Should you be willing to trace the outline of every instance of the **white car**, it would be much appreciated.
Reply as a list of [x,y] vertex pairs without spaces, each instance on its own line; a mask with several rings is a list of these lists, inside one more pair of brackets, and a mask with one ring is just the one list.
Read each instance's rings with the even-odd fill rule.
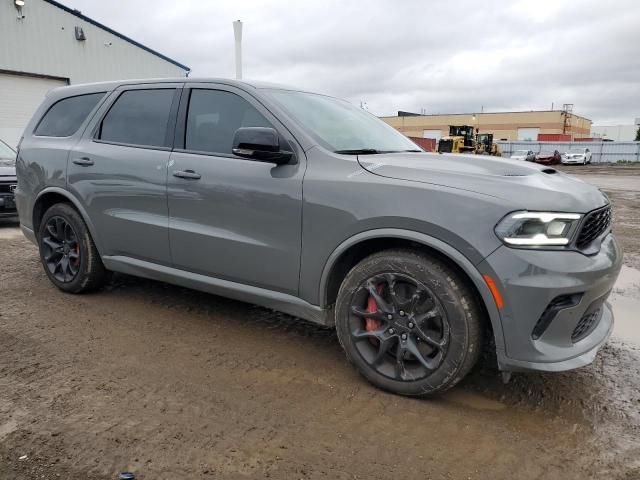
[[592,154],[589,148],[572,148],[567,152],[562,155],[561,164],[580,164],[585,165],[591,163]]
[[515,150],[510,157],[510,159],[519,160],[523,160],[521,161],[527,160],[532,162],[535,157],[535,153],[531,150]]

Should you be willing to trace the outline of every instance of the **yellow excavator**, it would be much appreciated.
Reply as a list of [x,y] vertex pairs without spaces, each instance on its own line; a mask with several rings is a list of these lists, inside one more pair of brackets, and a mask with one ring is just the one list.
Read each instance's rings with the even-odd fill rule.
[[438,145],[438,152],[445,153],[461,153],[484,154],[500,156],[501,152],[497,144],[493,142],[493,134],[486,133],[480,134],[476,128],[475,136],[473,127],[466,125],[458,126],[454,125],[450,125],[449,130],[449,135],[439,140]]
[[449,130],[449,136],[441,138],[438,143],[438,152],[443,153],[475,153],[476,149],[476,141],[474,137],[474,132],[473,127],[465,125],[459,126],[450,125]]
[[493,134],[485,133],[481,134],[476,132],[476,154],[486,154],[494,156],[501,156],[501,151],[499,147],[493,140]]

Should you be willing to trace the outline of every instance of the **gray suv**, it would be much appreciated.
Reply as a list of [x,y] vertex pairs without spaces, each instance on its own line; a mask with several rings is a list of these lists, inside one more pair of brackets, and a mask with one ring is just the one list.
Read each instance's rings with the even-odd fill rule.
[[336,329],[348,359],[364,377],[381,388],[404,395],[427,395],[445,390],[460,381],[474,365],[484,342],[494,348],[501,371],[573,369],[590,363],[611,332],[614,318],[606,300],[621,268],[621,252],[611,232],[611,206],[602,191],[550,168],[491,157],[425,153],[396,130],[364,111],[336,98],[271,85],[224,80],[183,78],[70,86],[51,91],[25,130],[18,152],[16,200],[23,232],[38,246],[45,273],[61,291],[77,293],[99,288],[113,271],[164,281],[258,304]]

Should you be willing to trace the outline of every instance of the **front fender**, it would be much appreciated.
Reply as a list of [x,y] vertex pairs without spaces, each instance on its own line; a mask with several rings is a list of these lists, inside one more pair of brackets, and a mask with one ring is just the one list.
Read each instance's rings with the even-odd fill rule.
[[329,307],[327,300],[328,281],[333,268],[340,257],[352,247],[364,241],[379,238],[394,238],[412,241],[433,249],[441,253],[463,270],[474,284],[482,299],[492,325],[495,339],[496,349],[500,352],[504,351],[504,337],[500,314],[492,295],[479,270],[466,256],[448,244],[434,237],[419,232],[390,228],[370,230],[356,234],[342,242],[330,255],[323,269],[320,281],[319,292],[320,306],[325,309]]

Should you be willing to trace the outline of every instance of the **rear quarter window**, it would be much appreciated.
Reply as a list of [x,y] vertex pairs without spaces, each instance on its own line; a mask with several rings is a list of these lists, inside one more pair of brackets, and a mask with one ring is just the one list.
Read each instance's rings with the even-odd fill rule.
[[172,88],[164,89],[140,89],[124,91],[117,99],[103,119],[98,134],[98,139],[104,141],[118,144],[157,147],[168,147],[166,137],[173,99],[176,90]]
[[101,92],[90,94],[70,97],[60,100],[51,106],[40,121],[34,133],[37,136],[67,137],[74,134],[97,104],[104,96],[106,92]]

